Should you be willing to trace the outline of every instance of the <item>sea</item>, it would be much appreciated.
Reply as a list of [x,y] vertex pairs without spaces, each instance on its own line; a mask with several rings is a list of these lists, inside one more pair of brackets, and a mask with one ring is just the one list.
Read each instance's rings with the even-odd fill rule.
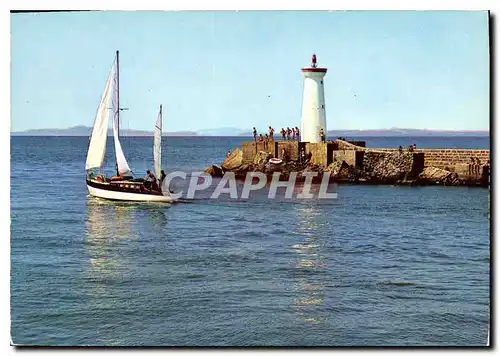
[[[277,347],[486,346],[490,324],[490,189],[434,186],[424,187],[338,185],[336,199],[268,199],[263,195],[241,200],[199,198],[174,204],[154,203],[123,203],[90,198],[86,187],[84,168],[88,143],[88,137],[11,137],[11,286],[11,341],[18,345],[84,346]],[[163,137],[162,159],[165,171],[200,171],[212,164],[220,164],[227,152],[249,138],[242,137]],[[418,148],[489,148],[489,137],[358,137],[370,147],[395,147],[416,144]],[[153,137],[122,137],[122,146],[134,174],[142,178],[153,165]],[[107,142],[106,167],[111,175],[114,165],[112,137]]]

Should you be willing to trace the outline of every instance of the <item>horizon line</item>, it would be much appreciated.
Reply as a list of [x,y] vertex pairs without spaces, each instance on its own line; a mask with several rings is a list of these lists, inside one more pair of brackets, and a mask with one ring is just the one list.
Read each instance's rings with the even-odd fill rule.
[[[357,129],[342,128],[328,129],[326,131],[379,131],[417,131],[440,132],[445,132],[443,131],[452,132],[490,132],[490,128],[462,129],[452,129],[448,128],[446,129],[424,128],[403,128],[394,127],[390,128],[379,128]],[[75,129],[79,128],[84,129],[92,129],[92,126],[79,125],[65,128],[41,128],[29,129],[14,131],[10,131],[11,134],[16,133],[27,133],[31,131],[61,131]],[[247,131],[251,133],[251,128],[245,129],[244,128],[222,127],[218,128],[194,129],[188,129],[172,131],[166,131],[163,133],[180,133],[187,132],[194,133],[206,131],[223,130],[233,129],[239,131]],[[153,133],[153,130],[149,130],[129,128],[124,128],[119,131],[124,132],[137,131],[147,133]],[[111,131],[111,128],[107,129]]]

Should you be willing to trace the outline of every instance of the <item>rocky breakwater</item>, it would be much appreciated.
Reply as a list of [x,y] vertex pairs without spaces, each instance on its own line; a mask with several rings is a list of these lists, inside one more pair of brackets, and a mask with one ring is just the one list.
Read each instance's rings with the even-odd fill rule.
[[269,152],[261,151],[257,152],[254,157],[253,162],[244,164],[242,151],[236,147],[230,154],[221,164],[220,167],[212,164],[203,171],[215,177],[219,177],[228,172],[234,173],[237,179],[245,179],[248,172],[260,172],[266,174],[270,179],[275,172],[281,172],[280,180],[287,180],[292,172],[297,172],[297,181],[305,180],[304,172],[317,172],[318,174],[313,178],[313,182],[320,181],[323,176],[324,167],[319,165],[309,164],[309,162],[285,161],[278,163],[269,162],[272,156]]
[[362,161],[355,165],[350,164],[340,158],[327,166],[312,164],[308,160],[304,162],[290,161],[275,163],[270,162],[272,155],[263,151],[257,152],[252,163],[243,164],[243,152],[238,148],[234,149],[228,157],[222,162],[221,167],[215,166],[208,167],[205,171],[214,176],[221,176],[226,172],[233,172],[238,179],[245,179],[247,172],[262,172],[269,176],[276,172],[281,172],[280,179],[286,180],[292,172],[297,172],[297,181],[305,180],[305,172],[317,172],[313,182],[317,182],[323,180],[323,173],[328,172],[330,182],[354,184],[380,184],[420,186],[425,185],[470,186],[489,186],[488,177],[484,177],[472,179],[460,178],[457,173],[434,167],[423,167],[422,154],[406,151],[378,151],[374,149],[367,149],[358,147],[355,149],[362,152]]
[[457,173],[435,167],[427,167],[423,168],[422,161],[418,159],[418,154],[407,151],[395,152],[379,151],[366,149],[364,151],[362,165],[357,167],[348,164],[344,161],[336,161],[329,165],[326,170],[331,172],[331,179],[339,183],[378,184],[404,185],[415,186],[435,185],[452,186],[489,186],[489,181],[484,176],[480,178],[460,178]]

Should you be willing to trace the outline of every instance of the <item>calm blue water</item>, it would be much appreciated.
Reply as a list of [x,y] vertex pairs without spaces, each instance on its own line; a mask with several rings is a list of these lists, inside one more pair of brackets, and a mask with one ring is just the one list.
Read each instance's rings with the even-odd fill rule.
[[[444,187],[339,186],[337,200],[299,200],[286,203],[257,196],[247,201],[216,201],[205,199],[176,205],[130,204],[101,201],[87,196],[83,170],[88,141],[86,137],[12,137],[11,142],[11,333],[13,343],[45,345],[271,346],[486,345],[490,309],[489,290],[490,280],[489,193],[488,189]],[[176,138],[165,139],[163,155],[167,169],[200,170],[213,163],[220,163],[228,150],[245,138]],[[433,138],[367,138],[368,146],[394,147],[416,143],[418,147],[489,148],[489,138]],[[132,169],[140,175],[152,166],[152,138],[125,138],[123,146]],[[113,153],[110,139],[108,153]],[[109,164],[112,173],[113,161],[110,157]]]

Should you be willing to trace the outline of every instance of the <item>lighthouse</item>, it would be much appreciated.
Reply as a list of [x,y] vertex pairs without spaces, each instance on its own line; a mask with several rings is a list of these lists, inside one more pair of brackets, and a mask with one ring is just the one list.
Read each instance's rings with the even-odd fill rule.
[[326,68],[317,68],[316,55],[313,53],[311,66],[301,70],[304,77],[303,102],[302,106],[301,129],[301,142],[307,142],[316,143],[321,141],[320,136],[320,131],[322,128],[326,136],[327,131],[325,109],[324,86],[323,78],[326,74],[327,70]]

